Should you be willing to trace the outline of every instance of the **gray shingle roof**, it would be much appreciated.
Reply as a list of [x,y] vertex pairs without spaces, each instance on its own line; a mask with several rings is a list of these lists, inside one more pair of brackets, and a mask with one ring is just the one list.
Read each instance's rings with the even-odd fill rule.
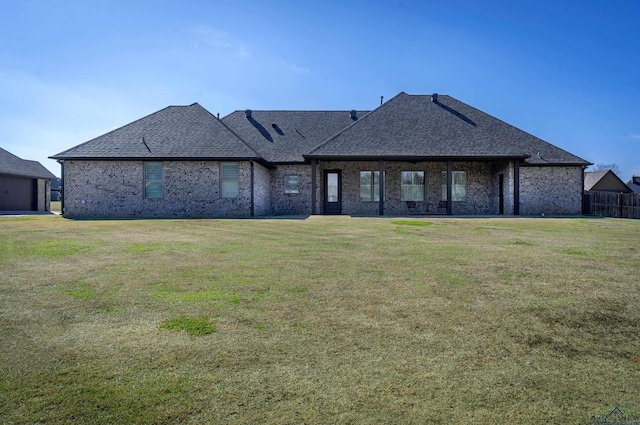
[[355,120],[349,111],[252,111],[249,118],[245,111],[237,111],[219,120],[197,103],[187,106],[171,106],[94,139],[51,157],[55,159],[253,159],[265,164],[302,161],[314,158],[369,159],[468,159],[519,158],[530,164],[564,164],[589,165],[584,160],[449,96],[438,96],[434,102],[431,95],[410,95],[402,92],[371,112],[357,111]]
[[636,193],[640,193],[640,176],[632,176],[632,177],[626,184],[632,191]]
[[235,111],[221,120],[268,161],[273,162],[299,162],[304,161],[303,154],[312,149],[364,115],[369,111],[356,111],[354,120],[351,115],[351,111],[251,111],[249,119],[245,111]]
[[602,177],[611,170],[599,170],[601,171],[585,172],[584,175],[584,191],[588,191],[598,182],[599,182]]
[[377,158],[382,159],[425,158],[526,158],[525,163],[534,164],[574,164],[587,165],[589,162],[449,96],[441,95],[434,102],[431,95],[410,95],[402,92],[305,155],[306,158]]
[[33,178],[52,179],[56,178],[54,174],[53,174],[41,164],[37,161],[25,160],[20,158],[1,148],[0,149],[0,174],[7,174],[17,176],[21,176]]
[[183,159],[259,159],[261,156],[198,103],[187,106],[170,106],[136,121],[51,157],[57,159],[166,159],[170,158]]

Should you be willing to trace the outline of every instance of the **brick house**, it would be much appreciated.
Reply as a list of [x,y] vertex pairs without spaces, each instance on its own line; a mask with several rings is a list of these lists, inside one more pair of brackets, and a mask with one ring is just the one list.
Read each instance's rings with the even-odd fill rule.
[[0,211],[50,211],[50,180],[57,178],[38,161],[25,160],[18,157],[0,147]]
[[584,170],[589,162],[448,96],[428,95],[410,95],[402,92],[372,111],[236,111],[221,119],[215,117],[198,104],[169,107],[54,156],[62,164],[63,194],[63,214],[68,217],[239,217],[259,215],[300,215],[323,214],[379,215],[446,214],[467,215],[580,214]]

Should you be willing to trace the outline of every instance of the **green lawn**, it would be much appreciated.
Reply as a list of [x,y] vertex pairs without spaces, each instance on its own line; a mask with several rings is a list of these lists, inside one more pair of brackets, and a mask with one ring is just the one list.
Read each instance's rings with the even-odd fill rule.
[[56,216],[0,217],[0,423],[51,424],[103,423],[344,424],[512,424],[517,423],[586,424],[608,407],[621,406],[640,412],[640,221],[607,219],[453,219],[401,219],[314,217],[304,220],[131,220],[73,221]]
[[51,201],[50,204],[50,211],[60,213],[61,211],[61,201]]

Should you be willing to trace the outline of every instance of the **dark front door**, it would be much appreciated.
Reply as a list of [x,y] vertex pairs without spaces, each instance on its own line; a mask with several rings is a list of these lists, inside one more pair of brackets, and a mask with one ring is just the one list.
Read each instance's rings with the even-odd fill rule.
[[331,171],[327,169],[324,173],[324,214],[331,215],[341,214],[341,172],[338,170]]

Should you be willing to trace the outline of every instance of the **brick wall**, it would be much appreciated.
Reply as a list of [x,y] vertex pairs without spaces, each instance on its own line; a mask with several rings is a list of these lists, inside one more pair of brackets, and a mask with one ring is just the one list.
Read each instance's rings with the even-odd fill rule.
[[269,169],[257,163],[254,163],[254,215],[258,216],[263,215],[271,215],[272,194],[271,183],[271,173]]
[[50,211],[50,201],[51,203],[50,194],[50,180],[46,179],[37,179],[37,211]]
[[581,166],[520,166],[520,215],[580,215],[582,208],[582,180],[583,170]]
[[[286,164],[284,165],[278,165],[276,169],[272,171],[271,185],[272,201],[272,209],[271,213],[274,215],[311,215],[311,165],[307,164]],[[299,193],[285,193],[285,176],[292,175],[298,176],[300,180]]]
[[[446,214],[446,202],[441,201],[442,187],[442,172],[446,172],[447,167],[446,162],[385,162],[385,194],[384,211],[386,215]],[[505,162],[453,162],[452,171],[465,171],[467,179],[467,194],[466,201],[453,203],[453,215],[491,215],[498,214],[498,174],[509,170],[509,164]],[[318,167],[319,205],[318,211],[322,212],[324,189],[324,170],[342,170],[342,210],[344,214],[361,215],[378,215],[379,211],[378,201],[364,201],[360,200],[360,171],[379,171],[379,162],[336,162],[321,162]],[[425,171],[426,200],[413,202],[401,201],[401,171]],[[507,182],[509,176],[505,175],[505,193]]]
[[[144,199],[143,161],[65,161],[65,217],[243,217],[251,215],[251,167],[249,162],[239,162],[239,197],[235,199],[220,199],[220,163],[215,161],[163,161],[163,199]],[[441,201],[442,185],[442,172],[446,172],[446,162],[385,162],[385,215],[446,214],[446,202]],[[540,167],[520,166],[520,211],[522,215],[572,215],[581,213],[582,179],[582,167]],[[254,215],[307,215],[311,213],[311,166],[307,164],[278,165],[276,169],[270,170],[255,162],[254,167]],[[453,215],[494,215],[499,213],[499,176],[503,174],[504,214],[513,214],[514,168],[512,161],[489,162],[453,162],[453,171],[466,171],[467,183],[467,201],[453,203]],[[317,213],[323,214],[324,170],[342,170],[342,214],[376,216],[379,211],[378,202],[362,201],[360,197],[360,171],[378,171],[379,162],[330,162],[320,161],[317,168]],[[425,171],[426,197],[424,201],[401,201],[401,171]],[[296,175],[300,177],[299,193],[285,193],[285,175]]]
[[235,199],[220,199],[220,163],[215,161],[163,161],[163,199],[144,199],[144,186],[143,161],[73,161],[69,160],[64,163],[65,175],[64,200],[66,217],[231,217],[250,215],[250,162],[239,162],[239,197]]

